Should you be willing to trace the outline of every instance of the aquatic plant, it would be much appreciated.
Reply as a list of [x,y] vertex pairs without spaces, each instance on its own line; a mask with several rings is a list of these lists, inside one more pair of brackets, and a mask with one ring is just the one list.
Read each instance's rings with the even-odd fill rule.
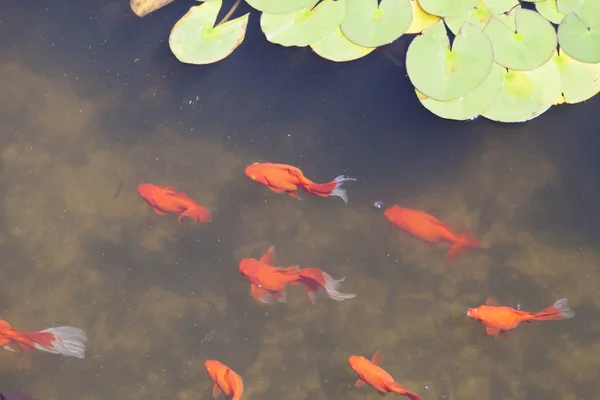
[[[539,116],[553,105],[583,102],[600,92],[600,0],[284,0],[244,0],[260,14],[260,26],[268,42],[287,47],[310,47],[320,57],[336,62],[346,62],[359,59],[407,34],[416,35],[409,45],[406,56],[406,69],[418,100],[432,113],[447,119],[466,120],[480,116],[500,122],[523,122]],[[207,64],[222,60],[234,51],[244,40],[249,14],[229,20],[242,0],[237,0],[222,21],[214,25],[222,6],[222,0],[207,0],[193,7],[173,26],[169,40],[171,51],[182,63]],[[131,0],[132,9],[141,17],[167,4],[173,0]]]

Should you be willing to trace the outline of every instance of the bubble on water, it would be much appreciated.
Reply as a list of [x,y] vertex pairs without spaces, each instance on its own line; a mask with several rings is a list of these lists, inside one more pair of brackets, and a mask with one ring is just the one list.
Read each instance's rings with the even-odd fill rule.
[[429,386],[427,385],[425,385],[424,388],[425,390],[429,390]]

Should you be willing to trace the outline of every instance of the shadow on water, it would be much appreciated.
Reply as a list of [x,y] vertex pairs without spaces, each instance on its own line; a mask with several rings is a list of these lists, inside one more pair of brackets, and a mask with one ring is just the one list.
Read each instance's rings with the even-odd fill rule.
[[[528,124],[502,125],[481,119],[463,124],[434,118],[417,102],[405,72],[386,56],[385,51],[401,58],[410,41],[409,37],[353,63],[337,64],[320,59],[309,50],[278,47],[266,42],[253,12],[245,41],[226,61],[202,67],[179,64],[168,49],[168,31],[193,2],[178,1],[142,20],[133,16],[126,1],[69,2],[61,0],[35,7],[25,2],[9,2],[0,26],[0,50],[6,55],[0,65],[2,134],[0,138],[0,244],[3,249],[2,318],[23,331],[59,325],[82,326],[91,337],[85,361],[45,354],[1,352],[0,391],[22,390],[42,399],[152,398],[190,400],[209,398],[212,385],[204,373],[203,360],[217,358],[244,376],[247,397],[308,400],[377,398],[370,388],[354,388],[356,379],[347,362],[349,355],[383,354],[383,367],[426,400],[514,399],[594,399],[600,362],[597,288],[600,284],[598,163],[599,136],[595,135],[597,98],[580,105],[554,108]],[[291,288],[288,303],[262,307],[251,299],[249,284],[238,275],[239,259],[260,257],[271,243],[277,247],[277,265],[317,266],[336,278],[347,277],[341,291],[357,293],[357,299],[311,305],[300,288]],[[471,231],[493,247],[470,252],[450,268],[442,265],[448,246],[430,246],[397,231],[372,204],[376,201],[425,210],[459,231]],[[297,201],[248,181],[242,170],[247,164],[258,160],[293,164],[315,181],[327,181],[342,173],[359,179],[345,185],[351,200],[309,198]],[[484,303],[487,296],[495,296],[501,304],[536,311],[565,296],[578,314],[573,321],[530,323],[510,332],[507,340],[493,340],[481,325],[465,316],[466,309]],[[137,195],[136,186],[143,182],[175,186],[211,209],[213,221],[206,225],[155,214]],[[239,13],[251,10],[243,3]]]

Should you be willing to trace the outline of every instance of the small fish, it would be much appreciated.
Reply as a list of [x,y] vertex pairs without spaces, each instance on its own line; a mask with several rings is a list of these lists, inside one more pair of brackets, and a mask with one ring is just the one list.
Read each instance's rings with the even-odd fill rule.
[[414,237],[418,238],[430,244],[435,244],[444,242],[449,243],[451,247],[447,253],[445,259],[445,263],[448,264],[457,259],[465,251],[472,248],[485,248],[489,247],[489,243],[474,239],[470,233],[456,233],[447,225],[443,223],[433,216],[424,212],[401,207],[397,205],[393,205],[384,211],[385,217],[397,227]]
[[228,367],[216,360],[207,360],[204,364],[206,370],[214,383],[212,394],[214,398],[219,397],[221,393],[224,393],[228,400],[240,400],[242,396],[244,389],[242,378],[236,373]]
[[15,393],[5,394],[0,393],[0,400],[39,400],[35,398],[26,394],[19,392]]
[[138,192],[143,199],[151,206],[158,215],[164,215],[168,213],[175,213],[179,214],[178,222],[181,224],[182,218],[186,216],[190,217],[202,223],[210,222],[212,218],[207,208],[200,205],[184,193],[176,191],[175,187],[160,187],[150,183],[142,184],[138,187]]
[[362,356],[351,355],[348,360],[351,367],[359,377],[355,384],[356,387],[363,387],[366,383],[379,392],[380,396],[392,392],[406,396],[412,400],[422,400],[420,396],[415,393],[408,390],[395,381],[393,377],[386,371],[379,366],[381,362],[381,354],[377,351],[373,356],[371,361]]
[[356,294],[349,294],[338,292],[338,286],[346,279],[335,280],[330,275],[318,268],[307,268],[301,269],[297,266],[281,268],[275,266],[275,246],[270,246],[265,254],[258,260],[251,258],[241,260],[239,267],[240,272],[251,284],[251,295],[258,301],[265,304],[271,304],[277,301],[287,303],[286,286],[303,284],[309,299],[316,306],[318,299],[330,298],[337,301],[342,301],[356,297]]
[[301,187],[308,195],[322,197],[337,196],[341,197],[345,203],[348,203],[347,191],[340,186],[345,182],[350,181],[356,181],[356,179],[341,175],[326,183],[315,183],[305,177],[300,169],[293,166],[282,164],[276,164],[268,162],[262,163],[256,162],[246,167],[245,173],[250,179],[267,187],[275,193],[286,193],[291,197],[295,199],[300,199],[297,192]]
[[87,337],[84,331],[78,328],[67,326],[55,327],[36,332],[23,332],[16,330],[6,321],[0,319],[0,346],[9,351],[18,352],[24,350],[38,350],[83,359],[85,352],[85,344]]
[[530,323],[534,321],[555,320],[563,320],[575,318],[575,312],[570,309],[566,298],[558,300],[552,305],[536,313],[527,312],[504,306],[498,306],[498,301],[493,297],[487,297],[486,304],[475,308],[468,309],[467,316],[476,320],[486,326],[486,331],[488,335],[498,338],[507,338],[507,331],[515,328],[521,323]]

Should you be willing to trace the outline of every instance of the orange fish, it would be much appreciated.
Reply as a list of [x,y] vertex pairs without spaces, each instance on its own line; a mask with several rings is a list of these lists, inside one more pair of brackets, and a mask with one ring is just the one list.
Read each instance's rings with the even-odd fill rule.
[[228,400],[240,400],[244,390],[243,382],[240,376],[228,367],[216,360],[207,360],[204,364],[205,367],[214,384],[212,392],[214,398],[217,398],[223,392]]
[[188,216],[202,223],[210,222],[212,218],[207,208],[200,205],[184,193],[176,191],[175,187],[160,187],[149,183],[139,185],[138,190],[140,195],[154,210],[159,215],[164,215],[168,213],[176,213],[180,214],[178,220],[180,224],[183,217]]
[[318,268],[307,268],[301,269],[297,266],[281,268],[275,266],[275,246],[270,246],[265,254],[258,260],[251,258],[240,260],[239,271],[251,284],[251,295],[258,301],[265,304],[271,304],[276,301],[287,303],[286,286],[303,284],[310,301],[316,306],[318,299],[330,298],[338,301],[342,301],[356,297],[356,295],[338,292],[339,285],[346,279],[335,280],[330,275]]
[[84,331],[78,328],[67,326],[55,327],[36,332],[22,332],[15,329],[6,321],[0,319],[0,346],[9,351],[17,352],[31,350],[38,350],[50,353],[79,358],[83,360],[85,352],[85,344],[87,337]]
[[452,244],[445,258],[445,262],[449,263],[457,259],[466,250],[472,248],[484,248],[489,247],[488,243],[474,239],[469,233],[456,233],[447,225],[441,222],[433,216],[424,212],[401,207],[397,205],[393,205],[385,210],[384,214],[386,218],[396,226],[410,235],[420,239],[430,244],[435,244],[443,242]]
[[345,182],[350,181],[356,181],[356,179],[341,175],[329,182],[325,183],[315,183],[305,177],[300,169],[293,166],[282,164],[276,164],[268,162],[262,163],[256,162],[246,167],[245,172],[246,176],[254,181],[266,186],[275,193],[287,193],[291,198],[300,199],[297,193],[300,187],[311,196],[318,196],[322,197],[337,196],[341,197],[345,203],[348,203],[347,191],[340,186]]
[[486,304],[478,307],[468,309],[467,316],[476,320],[486,326],[486,331],[489,336],[507,338],[507,331],[515,328],[521,323],[530,323],[534,321],[571,319],[575,317],[575,312],[570,309],[566,298],[558,300],[552,305],[536,313],[527,312],[504,306],[498,306],[497,300],[492,297],[487,297]]
[[361,387],[368,384],[378,391],[380,395],[384,395],[390,392],[401,394],[413,400],[421,400],[421,397],[415,393],[408,390],[396,382],[392,376],[379,366],[381,362],[381,354],[377,351],[373,356],[371,361],[362,356],[350,356],[348,360],[351,367],[359,377],[355,384],[356,387]]

